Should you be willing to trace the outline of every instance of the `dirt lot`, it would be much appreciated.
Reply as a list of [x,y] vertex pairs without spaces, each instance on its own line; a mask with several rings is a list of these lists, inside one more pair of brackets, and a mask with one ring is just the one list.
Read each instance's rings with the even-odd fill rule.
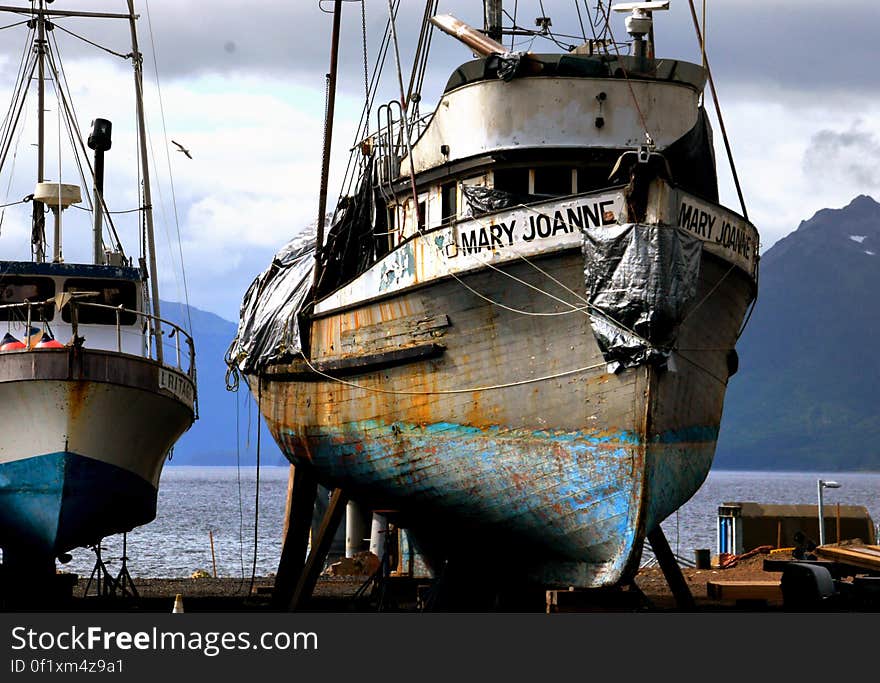
[[[682,568],[682,573],[699,610],[713,610],[750,607],[756,609],[782,608],[781,598],[768,600],[765,605],[758,601],[751,605],[746,605],[746,601],[715,599],[709,595],[707,587],[710,582],[764,582],[781,580],[781,572],[766,572],[763,568],[765,559],[791,560],[792,556],[790,550],[771,553],[758,553],[748,558],[737,560],[729,567],[709,569]],[[676,604],[671,591],[659,565],[643,569],[636,578],[636,584],[654,606],[659,609],[674,609]]]
[[[73,588],[73,598],[64,607],[65,611],[107,611],[171,612],[177,595],[181,595],[184,612],[256,612],[273,610],[271,599],[274,577],[256,577],[252,586],[250,579],[226,578],[136,579],[134,583],[138,596],[98,598],[92,585],[89,596],[84,596],[85,581],[81,578]],[[737,561],[727,568],[704,569],[682,568],[682,572],[694,599],[697,611],[742,610],[763,611],[782,608],[781,600],[748,601],[715,599],[708,594],[707,583],[714,581],[780,581],[781,573],[764,572],[763,565],[770,553],[760,553]],[[661,570],[657,565],[641,569],[635,581],[638,591],[605,592],[594,602],[591,596],[564,596],[569,607],[557,611],[580,611],[587,605],[588,611],[674,611],[679,608]],[[334,612],[368,611],[377,609],[376,593],[371,594],[367,576],[321,576],[308,610]],[[424,603],[430,582],[402,578],[393,580],[387,587],[383,602],[383,610],[415,611]],[[546,591],[535,589],[498,609],[518,611],[546,611]],[[453,608],[469,611],[493,611],[476,601]],[[493,585],[490,577],[476,577],[474,583],[485,595],[486,587]],[[773,552],[773,559],[792,559],[789,552]],[[360,590],[361,600],[353,600]]]

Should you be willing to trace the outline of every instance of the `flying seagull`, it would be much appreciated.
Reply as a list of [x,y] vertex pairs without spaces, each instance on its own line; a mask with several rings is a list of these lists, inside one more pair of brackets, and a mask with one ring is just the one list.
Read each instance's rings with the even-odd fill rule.
[[172,143],[176,145],[182,153],[183,153],[190,159],[192,159],[192,157],[189,150],[185,148],[179,143],[173,140],[172,139]]

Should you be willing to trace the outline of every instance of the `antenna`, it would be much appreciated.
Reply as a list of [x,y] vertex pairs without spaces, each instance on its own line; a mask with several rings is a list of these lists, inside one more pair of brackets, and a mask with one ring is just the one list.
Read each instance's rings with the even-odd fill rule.
[[[633,53],[635,57],[640,58],[649,57],[653,58],[654,49],[653,42],[653,23],[652,12],[669,10],[670,0],[660,0],[662,1],[622,3],[612,6],[612,10],[616,12],[632,12],[626,19],[626,30],[633,39]],[[648,35],[647,48],[644,38]]]

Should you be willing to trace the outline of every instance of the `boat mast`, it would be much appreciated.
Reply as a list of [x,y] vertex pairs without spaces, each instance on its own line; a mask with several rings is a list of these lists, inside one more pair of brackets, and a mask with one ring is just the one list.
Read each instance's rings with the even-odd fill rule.
[[339,49],[342,0],[335,0],[331,45],[330,71],[327,75],[327,86],[328,90],[324,137],[324,143],[319,198],[319,214],[317,222],[315,261],[315,267],[313,279],[316,294],[321,274],[321,259],[323,247],[326,209],[329,179],[329,167],[332,144],[333,122],[335,114],[335,104]]
[[484,28],[487,35],[494,40],[500,42],[502,38],[502,0],[484,0]]
[[[146,133],[143,102],[143,82],[142,71],[143,61],[139,48],[136,25],[136,17],[133,0],[127,0],[132,46],[132,59],[134,72],[136,103],[143,182],[143,196],[149,269],[147,275],[150,280],[153,316],[152,326],[155,338],[156,358],[159,363],[163,363],[163,353],[160,304],[159,297],[152,208]],[[101,207],[96,207],[96,212]]]
[[[37,26],[37,37],[35,42],[38,64],[38,133],[37,156],[37,182],[42,183],[45,179],[44,149],[45,129],[45,61],[46,37],[45,0],[39,0],[38,13],[35,19]],[[45,210],[43,202],[34,200],[32,212],[33,220],[32,241],[35,247],[35,257],[37,262],[45,262]],[[54,260],[58,261],[60,257],[59,230],[56,223],[56,229],[54,249]]]

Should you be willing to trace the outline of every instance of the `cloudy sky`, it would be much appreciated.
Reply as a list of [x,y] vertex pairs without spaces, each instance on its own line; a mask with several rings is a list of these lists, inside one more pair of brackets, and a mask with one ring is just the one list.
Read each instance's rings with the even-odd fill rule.
[[[331,20],[329,0],[265,0],[259,3],[230,0],[139,0],[139,33],[145,60],[158,241],[163,299],[183,300],[178,233],[191,304],[235,321],[242,294],[280,246],[317,219],[325,77],[328,67]],[[843,206],[859,193],[880,197],[880,79],[873,29],[878,5],[867,0],[708,0],[708,52],[749,213],[767,248],[821,208]],[[107,158],[107,198],[114,211],[137,207],[131,64],[56,28],[57,40],[83,131],[95,116],[114,121],[114,145]],[[331,197],[335,197],[360,112],[364,87],[360,1],[346,1]],[[0,203],[14,202],[32,191],[33,176],[35,100],[30,100],[24,116],[32,123],[12,143],[0,182]],[[657,55],[700,61],[687,0],[672,0],[671,12],[656,15]],[[465,47],[440,33],[434,36],[431,67],[423,94],[425,107],[431,106],[451,70],[471,56]],[[119,21],[93,22],[70,18],[58,22],[59,26],[123,55],[129,52],[127,25]],[[7,207],[0,225],[0,259],[27,257],[28,206]],[[21,60],[25,28],[15,26],[0,30],[0,97],[8,98]],[[47,178],[58,178],[59,148],[64,182],[78,182],[70,154],[58,145],[58,110],[53,88],[47,96],[47,138],[55,142],[47,156]],[[88,226],[80,224],[85,213],[68,210],[63,217],[66,259],[88,254]],[[400,18],[402,59],[408,65],[424,2],[403,0]],[[581,34],[573,0],[543,0],[544,7],[559,34]],[[367,0],[368,51],[373,61],[388,14],[387,0]],[[480,26],[480,0],[440,0],[439,10]],[[716,141],[723,203],[739,210],[716,121]],[[124,214],[115,219],[129,255],[137,253],[134,218]],[[537,0],[518,0],[518,23],[529,27],[540,13]],[[80,0],[68,4],[79,9],[124,10],[124,1]],[[553,52],[553,45],[540,40],[517,48]],[[625,37],[622,15],[615,15],[613,29],[618,39]],[[386,70],[386,100],[393,96],[393,70]],[[192,150],[192,160],[175,150],[172,138]],[[0,16],[0,28],[20,21],[19,16]]]

